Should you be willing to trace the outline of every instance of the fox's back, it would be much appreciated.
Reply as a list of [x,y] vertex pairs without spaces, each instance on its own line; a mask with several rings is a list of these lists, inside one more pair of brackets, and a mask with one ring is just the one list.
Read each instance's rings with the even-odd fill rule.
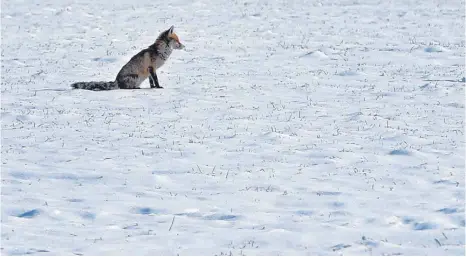
[[144,79],[148,77],[148,72],[147,70],[150,65],[150,58],[147,58],[147,49],[144,49],[131,58],[121,69],[117,76],[117,78],[122,76],[129,75],[134,75],[146,77]]
[[123,66],[118,75],[119,76],[123,75],[136,74],[143,77],[146,79],[149,75],[148,68],[153,65],[156,66],[153,68],[157,69],[161,67],[165,63],[165,59],[163,55],[159,54],[159,52],[155,50],[149,48],[141,51],[134,56]]

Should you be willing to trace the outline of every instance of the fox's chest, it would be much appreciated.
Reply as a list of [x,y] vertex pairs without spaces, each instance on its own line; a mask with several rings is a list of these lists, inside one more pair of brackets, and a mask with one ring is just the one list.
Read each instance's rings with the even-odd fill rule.
[[166,60],[165,60],[161,58],[157,58],[155,62],[155,68],[157,69],[161,67],[165,64]]
[[170,56],[172,52],[172,49],[170,48],[163,48],[156,57],[155,63],[156,69],[161,67],[162,66],[163,66]]

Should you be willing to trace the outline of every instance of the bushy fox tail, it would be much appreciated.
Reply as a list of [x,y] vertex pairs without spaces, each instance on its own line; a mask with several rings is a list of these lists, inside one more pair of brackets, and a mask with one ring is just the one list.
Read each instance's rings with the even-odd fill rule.
[[96,90],[112,90],[117,89],[119,88],[117,82],[113,81],[109,82],[105,82],[101,81],[99,82],[80,82],[74,83],[70,86],[74,89]]

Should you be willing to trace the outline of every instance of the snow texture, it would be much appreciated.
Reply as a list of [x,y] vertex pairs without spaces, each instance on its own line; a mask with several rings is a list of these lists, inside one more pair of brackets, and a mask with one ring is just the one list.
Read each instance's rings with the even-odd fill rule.
[[[112,254],[153,255],[465,255],[464,60],[464,0],[452,1],[391,0],[267,1],[233,0],[113,1],[3,0],[1,11],[2,36],[1,59],[2,177],[1,200],[1,252],[5,255],[108,255]],[[175,51],[158,75],[162,89],[122,90],[99,92],[69,89],[70,84],[79,81],[111,81],[131,56],[152,43],[160,32],[173,24],[186,51]]]

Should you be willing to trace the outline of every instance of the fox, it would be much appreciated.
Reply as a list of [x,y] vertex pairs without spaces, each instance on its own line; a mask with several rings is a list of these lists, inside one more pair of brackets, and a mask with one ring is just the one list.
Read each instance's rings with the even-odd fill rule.
[[149,78],[150,88],[163,88],[159,83],[156,71],[158,69],[167,61],[174,49],[184,49],[185,47],[180,41],[179,37],[174,32],[174,26],[172,26],[167,30],[161,32],[153,44],[135,55],[121,68],[114,81],[105,82],[105,81],[82,82],[78,82],[71,84],[72,89],[81,89],[98,91],[103,90],[128,89],[139,89],[142,82]]

